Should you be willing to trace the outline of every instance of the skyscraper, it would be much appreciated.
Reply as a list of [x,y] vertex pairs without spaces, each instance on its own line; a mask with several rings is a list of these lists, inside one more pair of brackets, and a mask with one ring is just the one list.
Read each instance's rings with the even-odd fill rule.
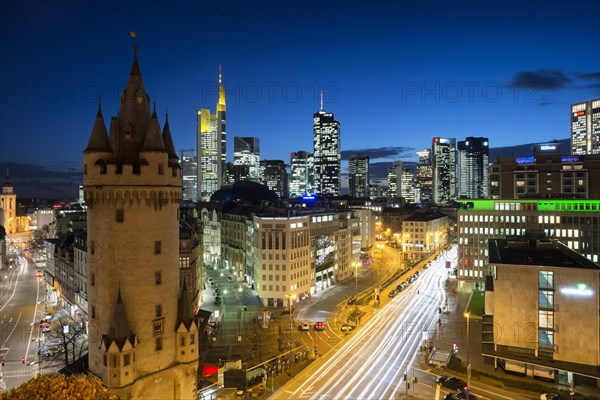
[[402,175],[401,182],[402,180],[401,190],[401,194],[404,199],[406,203],[415,203],[416,201],[415,169],[402,168]]
[[309,183],[310,170],[309,161],[312,157],[312,155],[305,151],[299,151],[290,153],[290,168],[289,191],[290,197],[302,196],[306,194],[310,194]]
[[489,164],[488,159],[489,147],[487,138],[479,137],[467,137],[465,141],[458,141],[458,196],[463,198],[478,199],[488,198],[488,176]]
[[419,190],[419,198],[415,201],[422,202],[431,202],[433,199],[433,174],[431,158],[431,149],[425,149],[417,153],[419,160],[416,170],[416,179]]
[[284,198],[288,197],[288,182],[285,162],[281,160],[261,160],[261,167],[263,171],[264,183],[268,188],[276,193],[280,198]]
[[597,99],[571,105],[571,155],[600,154],[600,99]]
[[260,171],[260,150],[259,139],[256,137],[242,137],[234,136],[234,165],[247,166],[248,175],[242,180],[247,180],[259,183],[263,180]]
[[132,68],[125,88],[122,93],[118,115],[111,118],[109,137],[100,105],[84,156],[83,178],[85,201],[87,205],[88,300],[90,335],[89,370],[96,375],[121,398],[136,399],[163,398],[169,392],[172,398],[194,399],[198,352],[198,332],[186,286],[196,282],[185,282],[180,288],[179,269],[179,227],[177,215],[181,198],[181,170],[167,120],[161,135],[156,109],[150,114],[149,97],[145,90],[138,62],[136,46]]
[[198,184],[199,200],[204,201],[209,201],[212,194],[217,190],[221,188],[226,179],[226,102],[225,89],[222,79],[221,69],[219,69],[219,96],[216,108],[216,114],[211,114],[209,109],[199,109],[197,113]]
[[354,154],[349,159],[348,167],[349,175],[349,195],[353,197],[362,198],[370,198],[369,179],[369,157],[364,154]]
[[198,202],[198,166],[196,152],[192,149],[187,150],[181,150],[182,185],[182,200]]
[[453,138],[446,139],[437,137],[433,137],[431,157],[432,161],[433,191],[433,202],[438,203],[445,203],[456,198],[456,140]]
[[401,193],[402,187],[402,173],[403,161],[394,161],[392,165],[388,170],[388,198],[399,198],[403,195]]
[[338,196],[340,192],[341,181],[340,177],[341,171],[340,130],[340,123],[335,120],[333,113],[325,112],[322,108],[322,94],[321,96],[321,107],[319,111],[313,115],[314,151],[314,170],[315,192],[319,194]]

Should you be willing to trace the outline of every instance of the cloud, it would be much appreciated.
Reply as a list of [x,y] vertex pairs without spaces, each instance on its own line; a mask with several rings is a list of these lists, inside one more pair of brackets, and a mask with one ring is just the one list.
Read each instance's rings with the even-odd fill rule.
[[392,147],[384,147],[367,149],[347,150],[341,152],[342,160],[348,160],[352,155],[357,154],[364,154],[368,156],[370,160],[385,158],[393,158],[401,156],[407,153],[412,153],[416,150],[411,147],[397,146]]
[[599,80],[600,82],[600,71],[597,71],[593,72],[578,72],[574,74],[578,79],[589,80]]
[[510,87],[522,87],[543,90],[558,90],[567,87],[572,80],[566,73],[558,69],[540,69],[533,71],[523,71],[515,73],[512,80],[509,84]]

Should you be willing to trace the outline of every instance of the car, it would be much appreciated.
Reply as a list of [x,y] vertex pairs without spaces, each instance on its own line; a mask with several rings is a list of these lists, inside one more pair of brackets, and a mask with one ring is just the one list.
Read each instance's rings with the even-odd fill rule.
[[402,285],[400,284],[398,285],[397,285],[395,290],[398,292],[402,291],[403,289]]
[[437,379],[437,383],[444,387],[462,392],[466,392],[468,389],[467,383],[460,379],[455,377],[441,376]]
[[541,400],[563,400],[563,397],[556,393],[545,393],[547,394],[542,394],[540,397]]
[[214,303],[216,305],[220,305],[221,303],[221,297],[217,296],[216,298],[215,296]]
[[231,276],[227,276],[227,279],[226,277],[227,282],[233,282],[234,280],[235,279]]
[[341,331],[344,332],[349,332],[355,329],[355,326],[347,324],[343,324],[340,328]]
[[40,271],[36,271],[36,276],[38,277],[42,277],[43,275],[43,271],[39,270]]
[[398,292],[396,290],[392,290],[388,295],[391,299],[392,298],[396,296]]
[[444,398],[444,400],[477,400],[477,398],[474,394],[465,392],[460,392],[456,393],[448,393]]
[[209,278],[208,277],[207,282],[212,285],[214,282],[213,278]]
[[314,330],[317,331],[323,331],[325,326],[323,322],[319,321],[314,324]]
[[299,330],[302,331],[308,331],[310,328],[309,324],[304,322],[299,325]]

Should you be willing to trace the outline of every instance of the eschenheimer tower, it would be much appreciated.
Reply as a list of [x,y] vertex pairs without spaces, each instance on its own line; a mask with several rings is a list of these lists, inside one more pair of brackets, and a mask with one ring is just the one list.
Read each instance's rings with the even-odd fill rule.
[[126,86],[121,95],[118,115],[111,117],[108,135],[100,105],[84,156],[84,192],[87,205],[89,324],[89,369],[123,399],[194,399],[198,352],[198,331],[185,283],[180,288],[179,269],[179,243],[178,210],[181,197],[181,170],[167,120],[161,133],[155,106],[151,113],[149,96],[145,91],[137,56],[137,47],[134,47],[134,59]]

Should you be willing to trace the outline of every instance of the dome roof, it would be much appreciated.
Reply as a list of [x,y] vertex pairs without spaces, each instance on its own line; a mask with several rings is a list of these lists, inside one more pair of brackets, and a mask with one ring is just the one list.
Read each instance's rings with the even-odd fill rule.
[[211,202],[224,202],[228,201],[245,202],[256,204],[260,203],[264,201],[274,204],[279,204],[279,198],[277,194],[266,186],[255,182],[243,181],[232,184],[234,185],[224,187],[214,193],[211,197]]

